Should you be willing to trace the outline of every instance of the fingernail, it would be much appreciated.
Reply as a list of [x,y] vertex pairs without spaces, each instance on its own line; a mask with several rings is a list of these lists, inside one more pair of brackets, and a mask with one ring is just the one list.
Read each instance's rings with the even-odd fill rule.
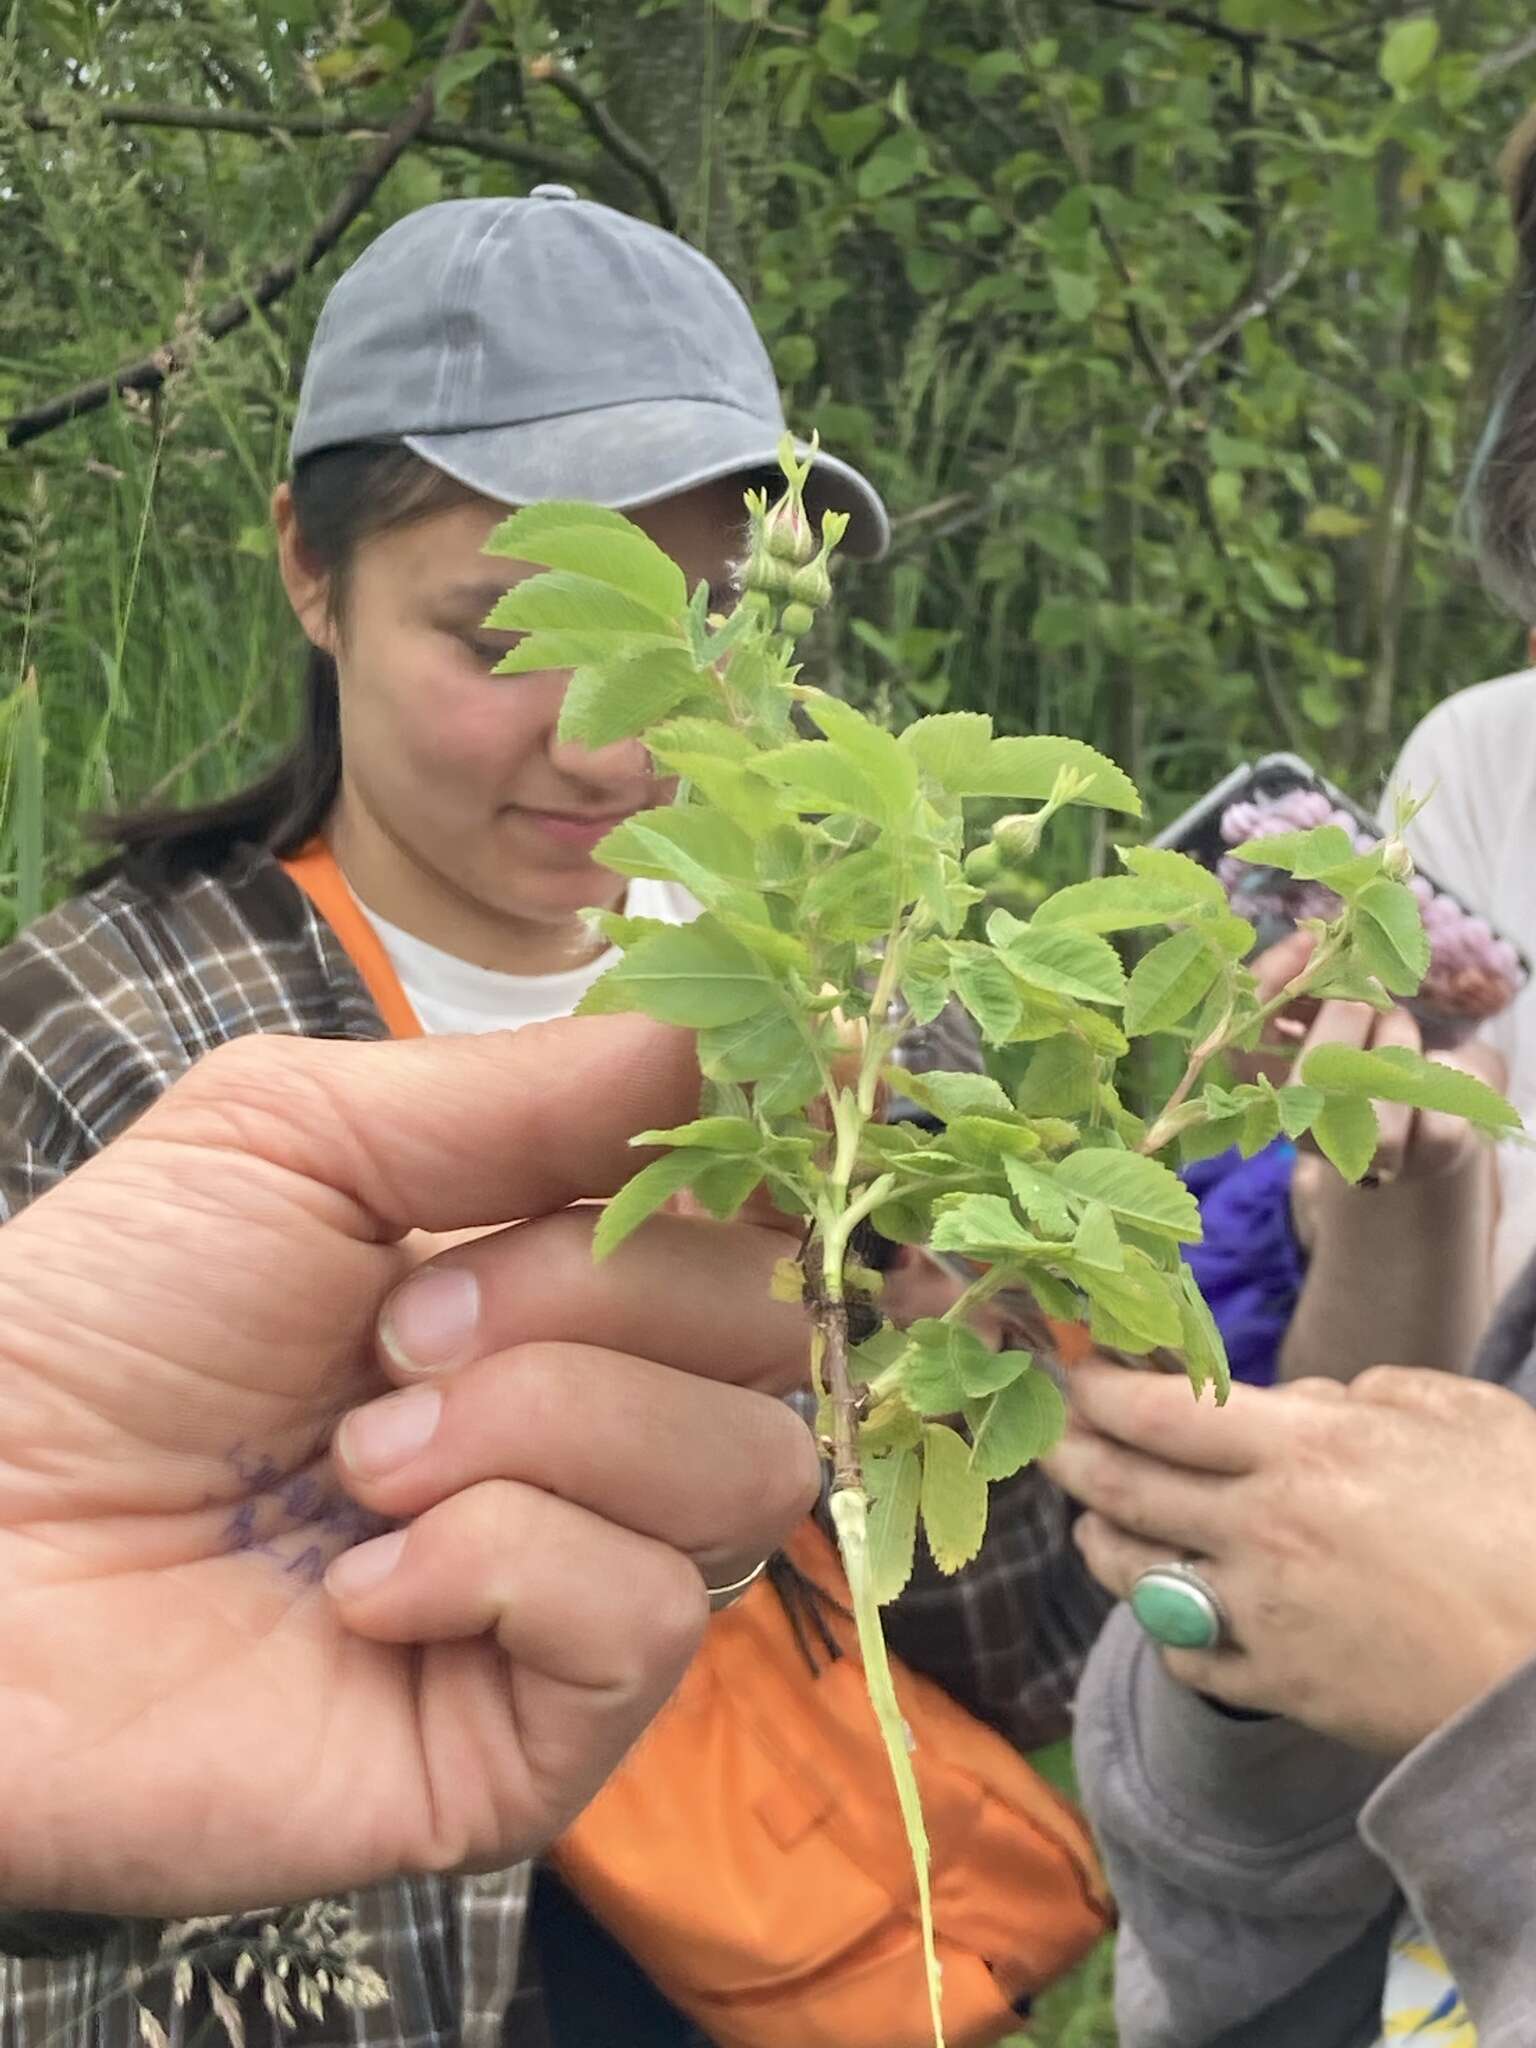
[[398,1529],[347,1550],[334,1560],[325,1574],[325,1587],[335,1598],[348,1600],[360,1597],[381,1583],[396,1566],[406,1540],[406,1529]]
[[442,1396],[436,1388],[424,1386],[393,1394],[345,1416],[336,1433],[336,1450],[342,1462],[356,1475],[376,1478],[405,1464],[424,1448],[436,1430],[442,1409]]
[[404,1372],[424,1373],[444,1369],[462,1361],[469,1351],[479,1320],[479,1286],[474,1274],[464,1267],[445,1266],[423,1270],[405,1283],[386,1305],[379,1324],[380,1343],[396,1366]]

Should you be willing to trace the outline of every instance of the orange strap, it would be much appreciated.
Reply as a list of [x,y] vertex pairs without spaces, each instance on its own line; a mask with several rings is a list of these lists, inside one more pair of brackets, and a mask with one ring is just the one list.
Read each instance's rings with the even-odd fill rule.
[[421,1036],[424,1032],[375,928],[358,903],[325,841],[316,837],[295,856],[280,863],[286,873],[307,896],[343,948],[361,978],[392,1037],[399,1039]]

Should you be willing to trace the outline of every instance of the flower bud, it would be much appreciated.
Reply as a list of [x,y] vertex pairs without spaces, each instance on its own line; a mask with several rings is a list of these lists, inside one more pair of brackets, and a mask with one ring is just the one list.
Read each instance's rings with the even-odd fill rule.
[[797,567],[810,563],[816,552],[816,543],[800,492],[792,486],[767,513],[762,522],[760,544],[771,556]]
[[1409,882],[1415,871],[1412,857],[1403,841],[1394,835],[1383,844],[1383,865],[1385,873],[1392,879],[1399,882]]
[[790,596],[793,577],[798,573],[790,563],[772,555],[759,545],[755,547],[741,574],[742,590],[747,594],[760,594],[774,599]]
[[797,637],[809,631],[815,623],[815,612],[802,602],[793,602],[785,607],[780,620],[780,630],[791,637]]
[[809,563],[794,570],[790,580],[789,591],[794,600],[814,608],[830,602],[832,587],[825,552]]
[[1023,866],[1033,859],[1039,846],[1043,826],[1037,814],[1010,814],[996,821],[992,829],[992,839],[1004,864],[1008,866]]

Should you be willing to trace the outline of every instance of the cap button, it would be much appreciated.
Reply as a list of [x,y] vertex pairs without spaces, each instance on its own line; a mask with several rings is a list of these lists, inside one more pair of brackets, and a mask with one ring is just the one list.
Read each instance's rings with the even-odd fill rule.
[[560,200],[576,200],[578,196],[574,189],[566,185],[558,183],[541,183],[531,188],[530,197]]

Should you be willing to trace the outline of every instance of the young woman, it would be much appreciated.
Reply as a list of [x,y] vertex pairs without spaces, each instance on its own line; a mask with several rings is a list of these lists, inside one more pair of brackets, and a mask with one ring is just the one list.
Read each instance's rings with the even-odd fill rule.
[[[309,643],[301,734],[260,784],[200,811],[127,817],[94,884],[0,954],[0,1215],[14,1213],[98,1150],[214,1045],[251,1032],[354,1038],[513,1027],[566,1014],[607,963],[580,912],[625,901],[625,883],[596,866],[591,853],[614,822],[664,797],[635,742],[587,753],[556,736],[565,674],[493,675],[502,642],[481,624],[498,596],[529,570],[482,552],[509,505],[581,497],[624,509],[697,581],[725,594],[740,541],[742,488],[773,464],[783,416],[768,360],[740,296],[705,258],[666,234],[554,187],[523,200],[454,202],[411,215],[380,237],[331,292],[304,376],[290,477],[274,501],[284,586]],[[1061,1503],[1035,1475],[1022,1475],[979,1562],[957,1582],[918,1581],[891,1629],[898,1650],[1023,1746],[1051,1737],[1100,1610],[1065,1545]],[[379,2013],[354,2015],[355,2039],[394,2048],[537,2041],[550,2018],[522,1962],[526,1870],[475,1881],[423,1881],[378,1888],[353,1902],[394,1998]],[[97,1962],[29,1963],[0,1969],[0,2034],[23,2048],[83,2032],[103,1977]],[[888,530],[878,495],[853,469],[822,455],[807,496],[851,514],[851,551],[877,555]],[[453,1285],[416,1293],[408,1347],[419,1362],[454,1363]],[[642,881],[627,887],[631,911],[682,921],[694,908],[680,892]],[[114,1965],[125,1970],[154,1951],[153,1929],[122,1935]],[[123,2000],[96,2022],[104,2048],[128,2048]]]

